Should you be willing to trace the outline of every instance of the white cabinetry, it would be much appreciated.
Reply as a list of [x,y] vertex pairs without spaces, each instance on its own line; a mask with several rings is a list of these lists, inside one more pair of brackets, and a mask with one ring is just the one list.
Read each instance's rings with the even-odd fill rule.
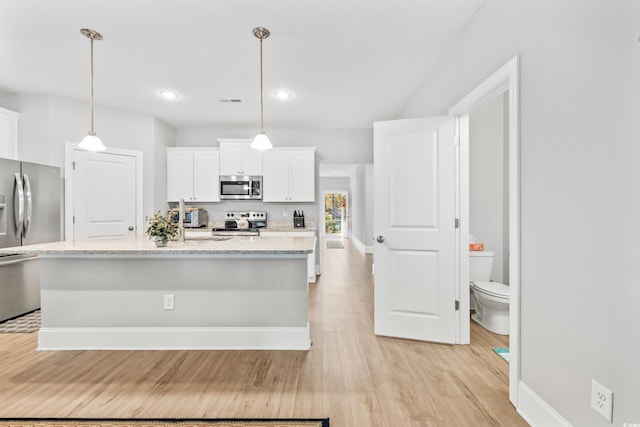
[[[289,232],[281,231],[260,231],[260,236],[263,237],[316,237],[316,231],[293,231]],[[307,260],[307,279],[308,283],[315,283],[316,281],[315,266],[316,250],[314,245],[314,251],[308,255]],[[316,244],[317,246],[317,239]]]
[[0,158],[18,159],[18,121],[19,113],[9,110],[0,107]]
[[177,202],[182,198],[187,202],[219,202],[219,167],[220,153],[217,148],[167,148],[167,202]]
[[236,140],[218,139],[220,146],[220,175],[234,175],[257,176],[262,175],[263,171],[262,160],[263,162],[263,152],[250,147],[250,140]]
[[315,202],[315,147],[304,148],[275,148],[263,153],[263,202]]

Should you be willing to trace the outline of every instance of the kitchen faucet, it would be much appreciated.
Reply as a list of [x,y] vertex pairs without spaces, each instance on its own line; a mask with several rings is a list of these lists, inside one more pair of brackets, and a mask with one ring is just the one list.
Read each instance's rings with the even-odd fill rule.
[[182,197],[179,202],[179,214],[178,223],[179,242],[183,243],[184,241],[184,223],[185,211],[184,200]]

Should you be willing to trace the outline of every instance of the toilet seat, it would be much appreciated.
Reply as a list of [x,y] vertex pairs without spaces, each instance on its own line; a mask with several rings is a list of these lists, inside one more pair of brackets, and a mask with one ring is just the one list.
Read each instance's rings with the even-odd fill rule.
[[473,289],[490,296],[509,300],[510,296],[510,290],[509,286],[504,284],[495,282],[490,282],[481,281],[477,282],[472,282]]

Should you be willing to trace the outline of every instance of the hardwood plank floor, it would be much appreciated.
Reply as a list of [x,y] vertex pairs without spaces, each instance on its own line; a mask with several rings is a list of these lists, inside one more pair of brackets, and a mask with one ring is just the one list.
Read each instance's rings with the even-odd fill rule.
[[0,417],[284,417],[330,417],[332,427],[465,426],[527,426],[508,400],[508,366],[490,347],[508,345],[508,338],[490,333],[472,322],[472,345],[452,346],[374,336],[373,331],[373,281],[371,275],[371,255],[361,255],[348,240],[344,240],[345,249],[328,249],[322,241],[323,273],[317,283],[310,285],[310,318],[313,346],[309,352],[290,351],[36,351],[36,334],[0,334]]

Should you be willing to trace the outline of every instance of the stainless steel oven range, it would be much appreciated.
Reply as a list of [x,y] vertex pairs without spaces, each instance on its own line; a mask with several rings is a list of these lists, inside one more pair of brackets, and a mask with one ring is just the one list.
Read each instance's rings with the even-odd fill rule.
[[213,228],[212,233],[214,236],[219,235],[227,235],[254,236],[259,235],[259,229],[263,228],[267,226],[267,213],[263,211],[240,212],[236,211],[232,211],[228,212],[225,212],[225,219],[224,228]]

